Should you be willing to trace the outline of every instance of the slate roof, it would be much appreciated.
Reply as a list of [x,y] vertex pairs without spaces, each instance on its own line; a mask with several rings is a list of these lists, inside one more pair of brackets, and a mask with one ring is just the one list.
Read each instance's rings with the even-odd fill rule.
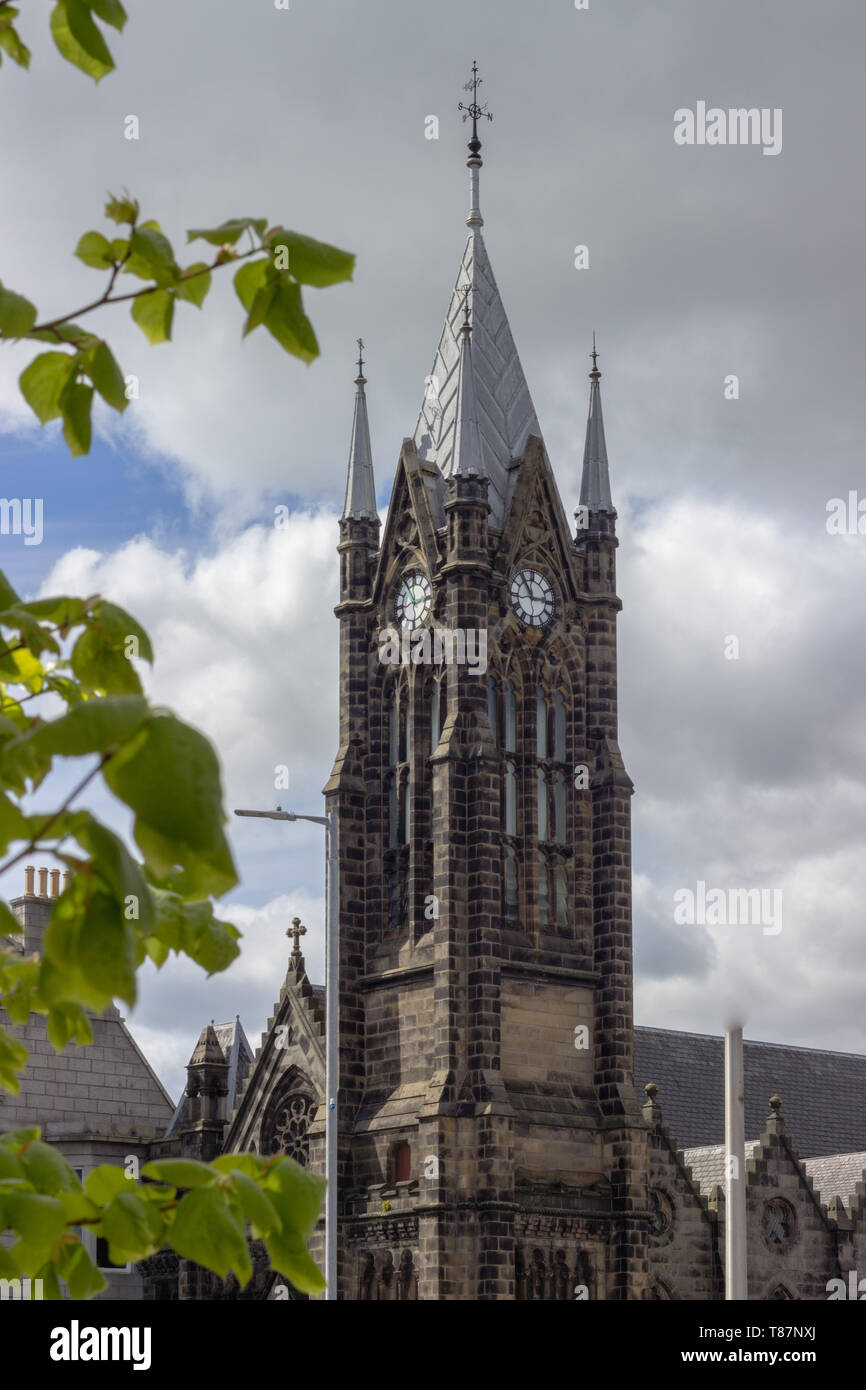
[[[783,1101],[782,1113],[793,1145],[803,1159],[830,1154],[862,1153],[866,1148],[866,1056],[759,1042],[744,1041],[745,1133],[763,1134],[770,1095],[779,1094]],[[685,1150],[724,1143],[724,1041],[721,1037],[642,1027],[635,1028],[635,1080],[640,1100],[646,1083],[657,1083],[665,1124],[677,1146]]]
[[529,434],[540,436],[541,432],[481,232],[473,228],[468,239],[431,372],[414,438],[420,460],[435,464],[444,478],[453,474],[456,464],[458,381],[460,358],[460,332],[463,322],[464,285],[471,284],[472,359],[475,406],[480,436],[481,469],[490,479],[489,498],[492,527],[502,527],[513,484],[511,464],[522,456]]
[[[831,1155],[803,1160],[803,1166],[807,1175],[812,1180],[816,1195],[826,1207],[834,1197],[839,1197],[847,1206],[859,1182],[863,1179],[866,1168],[866,1152]],[[725,1186],[725,1145],[715,1145],[685,1150],[683,1157],[702,1193],[708,1198],[714,1185]],[[750,1158],[759,1141],[753,1140],[746,1143],[746,1159]]]
[[[227,1078],[226,1115],[231,1116],[241,1086],[253,1061],[253,1053],[240,1021],[237,1017],[232,1023],[213,1024],[212,1029],[223,1055],[229,1066]],[[188,1121],[189,1098],[185,1087],[165,1135],[166,1139],[177,1133]]]

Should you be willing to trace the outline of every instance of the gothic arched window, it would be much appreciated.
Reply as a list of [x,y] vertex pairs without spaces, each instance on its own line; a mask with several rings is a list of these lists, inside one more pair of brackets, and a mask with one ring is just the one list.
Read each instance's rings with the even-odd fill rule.
[[388,925],[391,930],[407,925],[408,844],[411,832],[411,806],[410,795],[411,725],[408,682],[404,676],[393,683],[387,696],[388,763],[385,780],[387,799],[387,848],[385,854],[386,895],[388,907]]
[[518,867],[520,855],[520,844],[518,836],[518,824],[519,788],[517,754],[517,697],[514,682],[508,679],[502,687],[494,679],[488,683],[488,707],[496,745],[503,750],[501,794],[501,826],[503,838],[503,911],[506,920],[517,921],[520,915]]
[[566,773],[567,707],[563,691],[557,687],[550,695],[541,685],[536,690],[536,758],[537,838],[539,846],[537,865],[537,893],[539,926],[549,925],[551,919],[560,927],[568,925],[568,876],[566,860],[561,847],[567,844],[567,786]]

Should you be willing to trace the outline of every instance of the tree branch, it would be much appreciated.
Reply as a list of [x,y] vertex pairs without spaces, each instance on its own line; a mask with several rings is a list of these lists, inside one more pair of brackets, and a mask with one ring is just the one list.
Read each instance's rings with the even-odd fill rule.
[[[156,285],[147,286],[137,291],[111,297],[111,291],[120,268],[124,262],[118,262],[113,269],[111,278],[105,291],[101,297],[77,310],[44,323],[35,325],[28,336],[40,332],[55,331],[59,326],[83,316],[102,306],[136,299],[159,291],[161,287]],[[213,263],[182,277],[183,282],[187,281],[258,253],[265,248],[260,246],[243,253],[235,253],[230,260],[221,260],[218,256]],[[59,340],[67,344],[70,340],[57,334]],[[163,288],[169,289],[174,287],[167,286]]]
[[5,872],[32,853],[36,852],[40,841],[49,829],[71,805],[75,799],[100,772],[114,754],[110,752],[102,755],[99,762],[80,782],[70,793],[60,807],[52,814],[22,851],[0,866],[0,874]]

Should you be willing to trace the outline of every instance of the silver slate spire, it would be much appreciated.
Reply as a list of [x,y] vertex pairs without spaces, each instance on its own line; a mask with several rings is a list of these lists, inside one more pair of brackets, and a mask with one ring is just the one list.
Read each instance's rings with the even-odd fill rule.
[[355,402],[344,511],[341,519],[376,519],[378,515],[376,504],[375,487],[366,400],[364,389],[366,379],[363,374],[363,341],[359,339],[358,375],[355,380],[357,388]]
[[466,221],[470,230],[414,436],[420,460],[437,465],[444,478],[455,472],[458,383],[461,354],[460,344],[464,286],[470,284],[472,300],[472,368],[482,472],[489,476],[490,523],[495,527],[502,526],[516,473],[509,473],[510,465],[522,456],[529,435],[541,433],[482,236],[483,222],[479,202],[480,141],[477,134],[478,119],[493,117],[477,103],[477,67],[473,65],[472,103],[460,108],[473,123],[473,136],[469,143],[470,211]]
[[600,391],[601,374],[597,367],[597,352],[594,333],[592,354],[593,368],[589,375],[590,383],[590,396],[581,487],[579,502],[591,512],[605,512],[610,513],[614,511],[611,495]]
[[465,320],[461,330],[460,358],[458,367],[453,456],[451,470],[452,474],[467,474],[484,475],[484,471],[474,380],[472,345],[472,329],[470,324],[469,289],[468,284],[465,288]]

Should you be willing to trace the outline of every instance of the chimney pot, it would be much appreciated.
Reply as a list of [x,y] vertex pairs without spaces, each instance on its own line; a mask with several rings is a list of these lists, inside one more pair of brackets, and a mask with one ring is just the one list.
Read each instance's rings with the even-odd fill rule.
[[38,896],[43,897],[48,897],[48,874],[49,872],[47,868],[39,868],[38,872],[39,884]]
[[35,870],[34,866],[30,865],[25,867],[25,895],[35,895]]
[[59,869],[52,869],[50,872],[50,897],[57,898],[60,892],[60,879],[61,875]]
[[62,876],[63,878],[63,891],[66,891],[69,887],[71,880],[72,876],[71,871],[64,871]]

